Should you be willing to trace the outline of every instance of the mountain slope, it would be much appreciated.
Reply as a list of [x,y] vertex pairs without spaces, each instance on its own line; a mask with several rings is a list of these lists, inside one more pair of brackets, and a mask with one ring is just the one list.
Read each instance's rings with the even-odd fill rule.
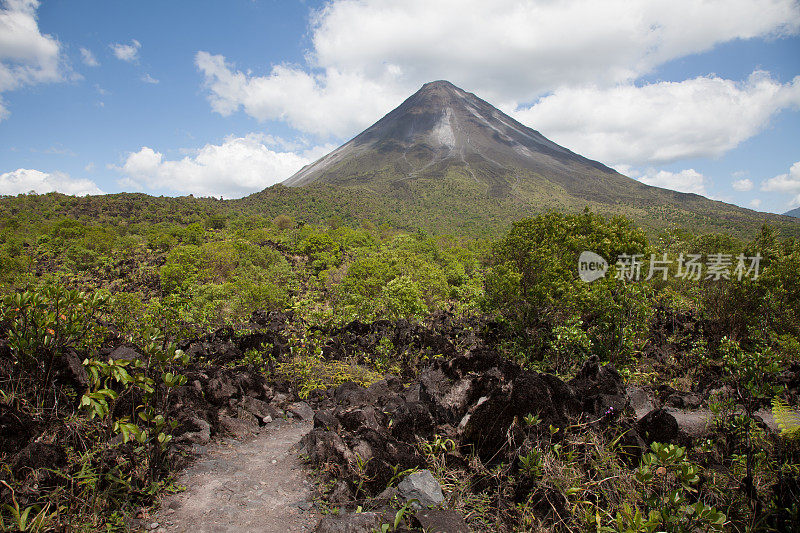
[[786,216],[794,217],[796,218],[800,218],[800,207],[798,207],[783,214]]
[[[360,197],[360,204],[370,203],[363,198],[372,196],[393,224],[418,224],[433,231],[466,225],[504,225],[516,219],[549,209],[575,211],[588,207],[607,214],[624,214],[652,230],[675,225],[702,231],[724,231],[737,234],[751,234],[766,220],[788,227],[790,233],[800,230],[794,219],[756,212],[700,196],[649,186],[562,147],[502,112],[487,102],[445,81],[435,81],[427,84],[396,108],[356,137],[284,181],[289,188],[317,189],[323,197],[336,188],[338,196],[348,191]],[[269,189],[256,195],[263,200],[269,196]]]
[[398,107],[353,139],[316,162],[305,167],[283,183],[288,186],[299,186],[322,182],[339,185],[382,186],[398,187],[402,181],[425,179],[439,179],[453,173],[481,188],[491,197],[504,197],[524,191],[525,186],[533,185],[540,189],[562,188],[571,195],[596,200],[598,193],[606,197],[630,195],[630,188],[646,190],[646,186],[622,176],[599,162],[590,160],[556,144],[475,96],[445,81],[437,81],[426,84]]

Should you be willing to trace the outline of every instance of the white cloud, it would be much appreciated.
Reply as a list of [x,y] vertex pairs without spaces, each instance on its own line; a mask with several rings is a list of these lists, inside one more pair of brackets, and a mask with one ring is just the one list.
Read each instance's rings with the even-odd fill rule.
[[579,0],[520,2],[516,0],[446,0],[435,2],[427,0],[340,0],[329,3],[313,17],[311,62],[316,66],[349,72],[362,70],[371,77],[393,66],[418,83],[443,77],[485,90],[495,98],[512,99],[535,95],[561,84],[630,81],[668,60],[711,49],[716,43],[795,31],[800,27],[800,9],[792,0],[714,0],[700,3],[693,0],[610,0],[603,2]]
[[752,180],[745,178],[734,181],[732,184],[733,189],[737,191],[749,191],[753,189],[754,185]]
[[71,179],[68,174],[60,172],[48,173],[32,169],[21,168],[0,175],[0,195],[10,195],[23,194],[33,191],[40,194],[57,191],[61,193],[80,196],[91,194],[104,194],[93,181],[85,179]]
[[[708,196],[706,189],[709,180],[702,174],[693,169],[686,169],[679,172],[672,172],[664,170],[657,171],[654,169],[650,168],[642,172],[626,167],[617,166],[617,170],[648,185],[665,188],[682,192],[698,194]],[[626,173],[621,171],[626,169]]]
[[147,73],[141,78],[143,82],[151,84],[157,84],[161,81],[159,80],[154,78],[148,73]]
[[208,144],[180,160],[166,160],[163,154],[148,147],[142,147],[138,152],[130,153],[120,170],[125,175],[120,185],[130,188],[145,186],[152,188],[210,196],[240,197],[282,181],[307,164],[312,162],[332,149],[331,145],[316,147],[300,152],[274,150],[269,147],[280,147],[281,141],[265,135],[251,134],[244,137],[229,137],[220,145]]
[[509,110],[557,89],[597,84],[597,90],[629,84],[667,61],[712,49],[715,45],[733,40],[782,36],[800,30],[800,7],[792,0],[609,0],[605,2],[579,0],[520,2],[516,0],[445,0],[434,2],[427,0],[333,0],[312,15],[311,34],[312,49],[308,52],[306,65],[276,65],[265,75],[254,75],[232,67],[223,57],[199,51],[195,61],[205,77],[213,110],[226,115],[240,109],[260,120],[279,119],[302,131],[323,135],[348,136],[370,124],[424,82],[445,78]]
[[275,66],[269,75],[261,77],[250,77],[226,64],[224,57],[201,51],[196,54],[196,65],[205,74],[206,85],[210,91],[209,100],[214,111],[226,116],[242,107],[246,113],[259,120],[282,120],[298,130],[322,135],[347,136],[369,124],[387,112],[406,96],[405,92],[392,87],[393,83],[391,79],[375,80],[368,79],[361,74],[343,73],[331,69],[323,76],[315,76],[294,68],[283,65]]
[[560,89],[540,100],[531,107],[514,113],[515,118],[534,127],[556,142],[586,156],[610,164],[659,164],[687,158],[719,156],[764,129],[772,117],[783,109],[800,106],[800,75],[789,83],[781,84],[764,72],[756,71],[743,83],[712,76],[695,78],[679,82],[661,82],[638,86],[628,84],[610,88],[582,87]]
[[61,51],[59,42],[54,37],[40,32],[36,16],[36,11],[40,3],[35,0],[7,0],[0,9],[0,121],[9,114],[2,100],[2,93],[30,85],[42,83],[61,81],[63,77],[60,55]]
[[776,176],[768,180],[762,184],[761,190],[766,191],[795,192],[800,192],[800,160],[791,166],[788,173]]
[[754,208],[758,208],[761,206],[762,200],[756,198],[751,200],[750,201],[748,205]]
[[787,193],[797,196],[792,197],[791,205],[796,205],[800,204],[800,160],[791,166],[788,173],[784,174],[778,175],[762,183],[761,188],[762,191],[771,191]]
[[109,46],[117,59],[128,62],[134,62],[138,60],[138,53],[141,47],[141,43],[133,38],[131,44],[111,43]]
[[99,66],[99,63],[92,51],[86,48],[81,47],[80,50],[81,58],[83,63],[88,66],[93,67]]

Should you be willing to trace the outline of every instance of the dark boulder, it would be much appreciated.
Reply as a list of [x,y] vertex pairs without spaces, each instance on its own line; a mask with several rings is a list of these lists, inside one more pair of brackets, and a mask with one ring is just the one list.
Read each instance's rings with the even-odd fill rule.
[[653,442],[668,443],[677,443],[679,436],[679,427],[675,417],[663,409],[659,408],[651,411],[638,421],[637,426],[638,432],[648,444]]
[[343,406],[360,407],[372,404],[377,401],[377,395],[375,391],[371,391],[354,382],[350,381],[340,385],[335,389],[334,396],[336,403]]
[[221,376],[221,377],[211,379],[205,383],[204,391],[208,399],[214,404],[218,406],[229,404],[227,402],[239,392],[235,382],[226,376]]
[[427,405],[420,401],[405,402],[401,397],[395,397],[385,404],[382,410],[389,418],[391,434],[396,438],[408,442],[414,442],[416,435],[426,439],[432,435],[435,427],[435,422]]
[[16,477],[23,477],[33,471],[41,469],[57,469],[65,465],[67,461],[67,456],[63,447],[55,444],[40,442],[31,442],[15,455],[10,462],[10,466],[13,473]]
[[83,359],[74,350],[70,349],[56,359],[55,377],[55,381],[71,387],[77,392],[83,393],[89,385],[88,373],[82,363]]
[[496,459],[498,453],[507,443],[509,436],[509,429],[516,418],[520,420],[528,414],[537,415],[545,426],[551,425],[562,428],[568,424],[571,417],[576,415],[578,404],[570,388],[556,377],[527,371],[523,371],[508,387],[495,390],[484,400],[480,401],[461,423],[462,443],[474,445],[477,452],[485,460]]
[[296,402],[289,405],[286,410],[289,413],[293,416],[303,421],[308,422],[313,421],[314,417],[314,410],[310,407],[308,403],[304,402]]
[[334,485],[330,492],[327,496],[327,500],[333,504],[341,507],[351,503],[355,500],[355,496],[348,482],[343,480],[339,480]]
[[595,417],[601,417],[614,412],[619,413],[625,410],[628,403],[626,392],[622,378],[612,364],[601,365],[597,356],[591,356],[585,363],[573,379],[567,383],[573,389],[575,397],[581,402],[581,410]]
[[355,456],[340,435],[332,431],[328,431],[320,429],[314,429],[302,438],[302,447],[310,462],[316,465],[332,462],[336,464],[344,466],[355,462]]
[[336,410],[336,416],[344,428],[350,431],[357,431],[361,428],[367,428],[377,430],[382,427],[383,414],[372,407],[366,407],[343,410]]
[[317,410],[314,415],[314,429],[321,429],[327,431],[337,431],[341,426],[338,418],[334,415],[332,410]]
[[26,446],[35,434],[36,426],[32,419],[29,415],[10,406],[0,403],[0,454],[14,454]]
[[173,433],[174,443],[182,443],[204,445],[210,441],[212,428],[210,423],[200,418],[195,417],[187,420],[183,423],[179,425]]
[[266,402],[246,395],[237,405],[249,413],[262,420],[268,416],[274,417],[277,413],[278,409]]
[[498,368],[507,379],[513,379],[521,371],[520,367],[501,355],[497,350],[492,349],[481,346],[468,351],[461,355],[448,360],[447,362],[441,365],[441,370],[452,379],[458,379],[470,373],[475,373],[480,374]]
[[[415,446],[374,430],[362,428],[356,435],[348,438],[348,442],[354,458],[360,457],[360,461],[365,462],[365,471],[366,485],[377,492],[386,487],[398,469],[405,470],[412,468],[421,468],[424,464],[424,460],[417,453]],[[361,473],[356,470],[351,471],[351,475],[357,476]],[[350,463],[351,468],[357,466],[358,460]]]

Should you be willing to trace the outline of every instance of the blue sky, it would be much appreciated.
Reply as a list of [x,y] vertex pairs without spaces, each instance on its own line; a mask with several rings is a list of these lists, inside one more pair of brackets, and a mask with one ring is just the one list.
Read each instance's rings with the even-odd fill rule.
[[800,204],[800,6],[795,0],[741,0],[707,1],[564,0],[559,2],[388,0],[309,2],[262,0],[139,2],[0,0],[0,194],[55,190],[76,194],[125,191],[240,197],[280,181],[373,123],[427,81],[444,78],[482,97],[562,145],[651,184],[693,192],[763,211],[784,212]]

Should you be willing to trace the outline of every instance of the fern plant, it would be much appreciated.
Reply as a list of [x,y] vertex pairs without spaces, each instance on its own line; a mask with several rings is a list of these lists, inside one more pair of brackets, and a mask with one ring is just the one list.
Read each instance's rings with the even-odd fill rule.
[[800,436],[800,412],[794,410],[783,400],[779,397],[775,397],[772,402],[772,415],[777,425],[780,429],[782,435],[793,437]]

